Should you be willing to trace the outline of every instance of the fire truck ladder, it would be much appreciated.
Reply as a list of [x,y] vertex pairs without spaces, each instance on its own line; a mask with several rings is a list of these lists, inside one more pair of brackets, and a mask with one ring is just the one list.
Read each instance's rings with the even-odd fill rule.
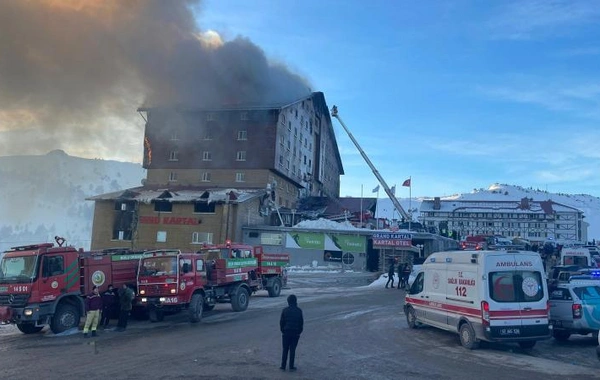
[[406,221],[412,220],[410,216],[403,208],[385,181],[380,174],[371,161],[367,156],[354,137],[339,116],[337,106],[333,106],[331,111],[331,115],[337,119],[344,129],[362,156],[369,166],[395,207],[402,216],[403,220]]

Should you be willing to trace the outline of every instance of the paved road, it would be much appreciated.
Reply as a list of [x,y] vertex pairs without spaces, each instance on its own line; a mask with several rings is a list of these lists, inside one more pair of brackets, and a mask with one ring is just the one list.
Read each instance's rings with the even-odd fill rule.
[[[241,313],[234,313],[226,303],[208,313],[201,324],[191,325],[185,320],[185,315],[170,316],[160,323],[133,321],[126,333],[104,332],[96,339],[84,340],[81,335],[57,336],[47,333],[25,336],[6,326],[0,327],[0,378],[23,379],[39,378],[52,379],[86,378],[137,379],[279,379],[284,378],[307,379],[532,379],[594,379],[600,371],[600,364],[595,357],[595,346],[590,339],[576,339],[560,346],[551,340],[539,344],[531,351],[521,350],[517,345],[487,345],[480,350],[469,351],[460,346],[457,336],[431,328],[408,329],[402,311],[403,290],[364,286],[372,279],[370,274],[292,274],[290,280],[290,289],[284,289],[283,297],[271,298],[261,292],[252,298],[250,309]],[[281,372],[278,368],[280,351],[279,314],[285,303],[285,295],[296,293],[305,315],[305,331],[300,340],[297,359],[298,373]]]

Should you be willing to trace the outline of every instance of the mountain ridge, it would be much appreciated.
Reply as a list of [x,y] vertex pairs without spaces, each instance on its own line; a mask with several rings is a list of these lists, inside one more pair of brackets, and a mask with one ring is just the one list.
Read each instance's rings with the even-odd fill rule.
[[[127,162],[83,158],[71,156],[60,150],[54,150],[45,155],[33,156],[0,156],[0,232],[0,252],[14,246],[53,241],[54,236],[63,236],[68,244],[86,249],[90,248],[94,203],[85,199],[93,196],[140,186],[142,179],[146,178],[146,170],[139,164]],[[473,192],[439,197],[448,200],[472,199],[517,200],[527,197],[537,201],[550,199],[555,202],[578,208],[584,212],[585,220],[589,223],[588,240],[600,238],[600,198],[585,194],[550,193],[546,191],[515,185],[494,183],[487,188],[473,189]],[[377,217],[391,219],[399,217],[390,199],[379,198]],[[416,214],[422,200],[433,197],[399,198],[405,210],[413,209]]]

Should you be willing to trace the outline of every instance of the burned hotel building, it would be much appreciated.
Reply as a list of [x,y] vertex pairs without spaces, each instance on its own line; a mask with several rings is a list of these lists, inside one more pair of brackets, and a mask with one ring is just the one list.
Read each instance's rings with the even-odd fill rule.
[[330,115],[323,93],[314,92],[289,104],[254,106],[239,105],[210,108],[170,107],[143,107],[138,110],[146,120],[144,142],[143,165],[147,170],[147,177],[140,186],[90,198],[95,204],[91,249],[128,246],[139,249],[175,248],[188,250],[205,243],[221,243],[227,240],[241,241],[242,226],[287,224],[291,210],[296,208],[301,198],[311,196],[339,198],[340,175],[344,174]]

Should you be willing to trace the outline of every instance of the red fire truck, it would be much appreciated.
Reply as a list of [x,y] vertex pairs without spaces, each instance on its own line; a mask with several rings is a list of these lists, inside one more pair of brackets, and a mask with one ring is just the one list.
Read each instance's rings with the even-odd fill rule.
[[46,324],[54,334],[79,326],[80,318],[84,313],[84,297],[91,293],[94,285],[98,285],[101,292],[106,290],[109,284],[119,287],[124,283],[135,286],[137,269],[141,252],[137,253],[124,249],[116,249],[94,252],[85,252],[70,246],[62,246],[64,239],[57,237],[58,248],[51,243],[14,247],[4,253],[0,262],[0,322],[14,323],[21,332],[29,334],[41,331]]
[[195,323],[200,321],[204,310],[212,310],[217,303],[231,303],[232,309],[237,312],[246,310],[249,303],[249,296],[258,290],[266,289],[270,297],[280,296],[282,286],[286,286],[287,276],[285,267],[289,264],[290,258],[288,254],[276,254],[264,253],[261,246],[255,247],[247,245],[226,243],[227,244],[205,246],[196,253],[183,253],[178,250],[162,250],[146,252],[141,260],[138,278],[138,289],[142,304],[147,306],[151,322],[161,321],[165,315],[188,309],[190,322]]

